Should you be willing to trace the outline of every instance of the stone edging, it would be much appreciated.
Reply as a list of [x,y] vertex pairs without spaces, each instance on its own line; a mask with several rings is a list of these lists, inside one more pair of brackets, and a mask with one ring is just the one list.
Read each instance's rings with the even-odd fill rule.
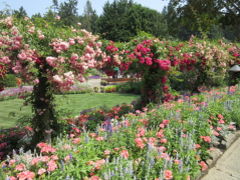
[[202,172],[197,179],[197,180],[201,180],[205,175],[207,175],[210,169],[215,166],[215,165],[218,160],[232,144],[240,137],[240,130],[236,131],[234,132],[236,133],[231,133],[226,136],[225,141],[224,141],[216,147],[210,152],[211,159],[209,159],[205,162],[208,164],[208,168],[207,170]]

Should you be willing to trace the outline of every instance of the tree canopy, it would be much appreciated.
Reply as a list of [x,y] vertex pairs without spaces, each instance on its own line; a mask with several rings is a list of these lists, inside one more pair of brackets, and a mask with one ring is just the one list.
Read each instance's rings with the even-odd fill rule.
[[136,36],[138,31],[144,31],[152,34],[156,36],[160,36],[166,33],[166,28],[165,21],[162,14],[154,10],[147,8],[135,3],[130,0],[116,0],[112,3],[107,2],[103,8],[103,13],[100,17],[98,23],[99,32],[102,36],[104,38],[116,41],[127,41],[131,39],[131,37]]

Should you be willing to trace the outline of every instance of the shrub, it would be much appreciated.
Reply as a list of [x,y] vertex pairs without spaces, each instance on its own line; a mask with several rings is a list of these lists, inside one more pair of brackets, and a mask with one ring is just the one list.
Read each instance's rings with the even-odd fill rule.
[[12,74],[7,74],[3,80],[3,83],[5,87],[16,87],[17,85],[17,83],[16,76]]
[[112,85],[110,86],[106,86],[104,89],[105,92],[108,93],[116,92],[117,90],[117,86],[116,85]]
[[123,93],[127,93],[138,94],[142,93],[140,92],[141,88],[141,82],[126,82],[126,83],[118,85],[117,87],[117,91]]
[[100,84],[103,86],[107,86],[109,83],[107,81],[103,80],[101,80]]

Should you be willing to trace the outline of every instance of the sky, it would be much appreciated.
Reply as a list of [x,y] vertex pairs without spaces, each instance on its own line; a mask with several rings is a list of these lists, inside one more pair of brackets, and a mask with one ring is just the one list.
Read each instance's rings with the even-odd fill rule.
[[[18,9],[22,6],[23,6],[29,16],[32,16],[34,14],[39,13],[44,14],[52,4],[52,0],[0,0],[0,10],[4,10],[7,6],[6,5],[12,9]],[[160,12],[162,11],[163,7],[167,5],[168,4],[168,0],[134,0],[134,2],[135,2],[149,8],[154,9]],[[94,8],[99,16],[102,12],[102,8],[107,1],[108,0],[90,0],[92,4],[93,10]],[[80,15],[82,14],[87,0],[78,0],[78,12]],[[65,0],[58,0],[59,2],[63,2]],[[109,2],[113,2],[113,0],[109,0]]]

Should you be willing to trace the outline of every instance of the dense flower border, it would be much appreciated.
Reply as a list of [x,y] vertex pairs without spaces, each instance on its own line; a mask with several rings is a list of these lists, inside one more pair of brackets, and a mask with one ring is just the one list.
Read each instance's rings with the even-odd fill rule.
[[[39,143],[37,146],[39,153],[27,153],[21,152],[1,163],[2,171],[11,179],[50,179],[59,178],[63,179],[67,178],[82,179],[107,179],[124,177],[126,179],[139,179],[143,178],[152,179],[193,179],[197,177],[202,169],[202,172],[208,168],[206,161],[209,157],[209,153],[222,141],[227,134],[235,130],[240,124],[237,116],[239,104],[239,91],[234,95],[226,95],[226,88],[225,92],[217,90],[205,92],[201,95],[190,97],[186,96],[180,99],[176,102],[166,103],[160,106],[149,109],[145,108],[141,111],[137,111],[119,119],[106,119],[94,132],[87,132],[85,127],[76,123],[71,134],[66,137],[59,138],[51,145],[44,143]],[[231,87],[231,93],[235,92],[237,87]],[[83,114],[78,119],[83,122]],[[85,119],[85,123],[89,120]]]

